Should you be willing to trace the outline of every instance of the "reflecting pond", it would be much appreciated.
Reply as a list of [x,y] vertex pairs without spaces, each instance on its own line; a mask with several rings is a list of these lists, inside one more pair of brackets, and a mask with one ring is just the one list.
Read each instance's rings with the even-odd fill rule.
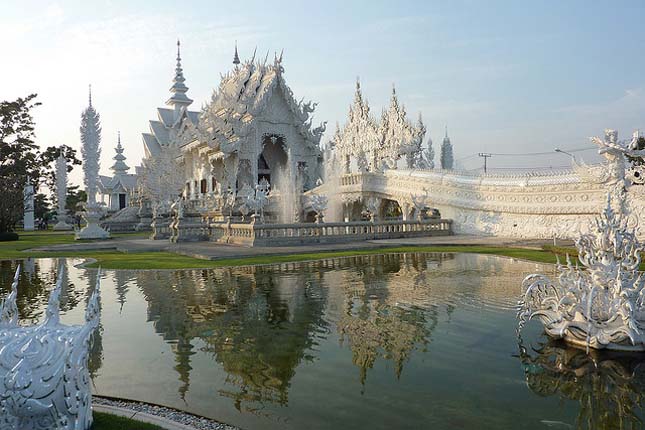
[[[538,323],[530,323],[523,333],[523,345],[519,346],[515,335],[515,306],[523,277],[534,272],[553,274],[554,267],[497,257],[465,254],[410,253],[333,259],[279,265],[179,271],[107,271],[102,274],[101,328],[93,344],[90,365],[95,393],[168,405],[250,429],[358,429],[483,428],[514,429],[641,428],[645,356],[592,355],[546,340]],[[80,323],[97,270],[74,267],[81,260],[25,260],[17,302],[24,322],[34,322],[41,318],[59,263],[67,265],[67,278],[61,300],[64,322]],[[0,298],[6,295],[16,262],[0,262]]]

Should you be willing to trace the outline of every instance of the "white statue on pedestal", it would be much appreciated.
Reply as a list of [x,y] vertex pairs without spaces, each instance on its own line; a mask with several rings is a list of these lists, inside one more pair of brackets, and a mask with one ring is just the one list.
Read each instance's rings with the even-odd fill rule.
[[28,177],[23,191],[24,195],[24,212],[23,225],[25,231],[34,231],[34,188],[29,178]]
[[110,237],[110,233],[106,231],[98,224],[103,213],[102,207],[96,201],[96,196],[98,185],[100,150],[99,146],[101,137],[100,117],[98,113],[93,107],[91,101],[91,91],[87,110],[83,111],[80,130],[82,143],[81,152],[83,160],[84,182],[86,188],[87,200],[83,217],[86,222],[86,226],[76,233],[76,239],[106,239]]
[[99,275],[85,312],[85,324],[80,326],[66,326],[61,324],[59,318],[59,301],[64,277],[61,265],[55,289],[51,292],[43,323],[35,326],[23,327],[19,325],[16,301],[20,266],[16,271],[11,292],[0,305],[0,370],[2,377],[0,384],[0,429],[42,430],[49,429],[76,430],[88,430],[92,423],[92,399],[88,366],[90,340],[99,323]]
[[73,227],[66,223],[66,205],[67,183],[67,162],[62,149],[61,150],[60,154],[55,163],[56,181],[57,212],[57,222],[52,229],[56,230],[71,230]]

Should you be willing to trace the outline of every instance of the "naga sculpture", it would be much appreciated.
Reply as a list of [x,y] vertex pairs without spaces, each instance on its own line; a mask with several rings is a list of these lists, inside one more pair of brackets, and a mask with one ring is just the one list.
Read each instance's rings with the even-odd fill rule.
[[88,364],[90,340],[99,323],[99,288],[100,272],[97,278],[97,284],[89,300],[85,314],[85,325],[67,326],[60,323],[59,306],[64,268],[60,267],[55,288],[50,295],[44,321],[37,326],[21,327],[18,322],[18,309],[16,303],[20,266],[16,271],[10,293],[0,305],[0,430],[43,430],[47,429],[80,430],[89,429],[92,423],[92,400]]
[[529,275],[523,282],[525,293],[519,304],[519,332],[529,319],[538,318],[543,324],[548,335],[554,338],[560,338],[573,345],[586,348],[641,351],[645,350],[645,276],[638,271],[644,246],[638,241],[623,201],[617,201],[616,209],[612,208],[611,196],[609,192],[606,207],[590,228],[590,232],[582,235],[576,242],[581,269],[572,263],[568,255],[566,265],[558,263],[557,268],[560,273],[557,283],[542,275]]

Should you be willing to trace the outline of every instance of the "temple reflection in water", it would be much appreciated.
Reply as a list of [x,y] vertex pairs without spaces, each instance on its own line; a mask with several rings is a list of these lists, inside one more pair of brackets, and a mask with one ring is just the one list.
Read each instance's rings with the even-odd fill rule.
[[[413,425],[417,428],[512,428],[521,421],[523,428],[639,428],[642,411],[643,376],[639,359],[596,357],[550,344],[522,349],[518,360],[515,333],[515,306],[523,277],[532,272],[549,272],[553,267],[489,256],[460,254],[412,253],[349,257],[280,265],[175,271],[110,271],[103,273],[101,326],[93,345],[90,365],[95,393],[161,403],[229,422],[244,428],[282,429],[311,428],[399,428]],[[25,260],[18,300],[21,319],[40,320],[59,264],[67,264],[69,280],[65,280],[61,304],[66,322],[79,322],[97,270],[74,267],[80,260]],[[15,262],[1,262],[0,297],[6,295]],[[535,344],[541,332],[528,326],[526,345]]]
[[[136,274],[136,282],[148,302],[148,319],[153,322],[156,331],[172,344],[176,359],[176,369],[182,382],[182,396],[189,389],[191,361],[197,339],[202,344],[201,351],[209,353],[228,373],[228,389],[219,392],[232,399],[239,408],[244,401],[287,403],[289,386],[296,369],[303,360],[313,360],[310,350],[316,347],[317,339],[327,337],[334,330],[338,331],[339,342],[352,350],[354,364],[359,368],[360,378],[364,383],[368,371],[378,358],[393,361],[397,376],[402,372],[406,358],[414,348],[425,348],[437,319],[437,308],[418,301],[419,289],[424,287],[422,272],[451,256],[417,254],[404,261],[397,255],[366,256],[266,267],[260,266],[198,271],[159,272],[143,271]],[[415,283],[402,282],[391,288],[396,281],[387,277],[400,274],[407,280],[414,274]],[[334,327],[325,316],[338,313],[338,323]],[[336,293],[330,294],[329,284],[343,286]]]

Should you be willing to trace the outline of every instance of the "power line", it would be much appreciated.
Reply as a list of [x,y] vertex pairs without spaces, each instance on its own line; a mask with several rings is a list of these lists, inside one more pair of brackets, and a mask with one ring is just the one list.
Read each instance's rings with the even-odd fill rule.
[[[553,155],[555,151],[546,151],[544,152],[522,153],[490,153],[491,155],[498,156],[530,156],[549,155]],[[580,152],[589,150],[597,148],[595,147],[580,147],[582,148],[566,149],[567,152]]]

